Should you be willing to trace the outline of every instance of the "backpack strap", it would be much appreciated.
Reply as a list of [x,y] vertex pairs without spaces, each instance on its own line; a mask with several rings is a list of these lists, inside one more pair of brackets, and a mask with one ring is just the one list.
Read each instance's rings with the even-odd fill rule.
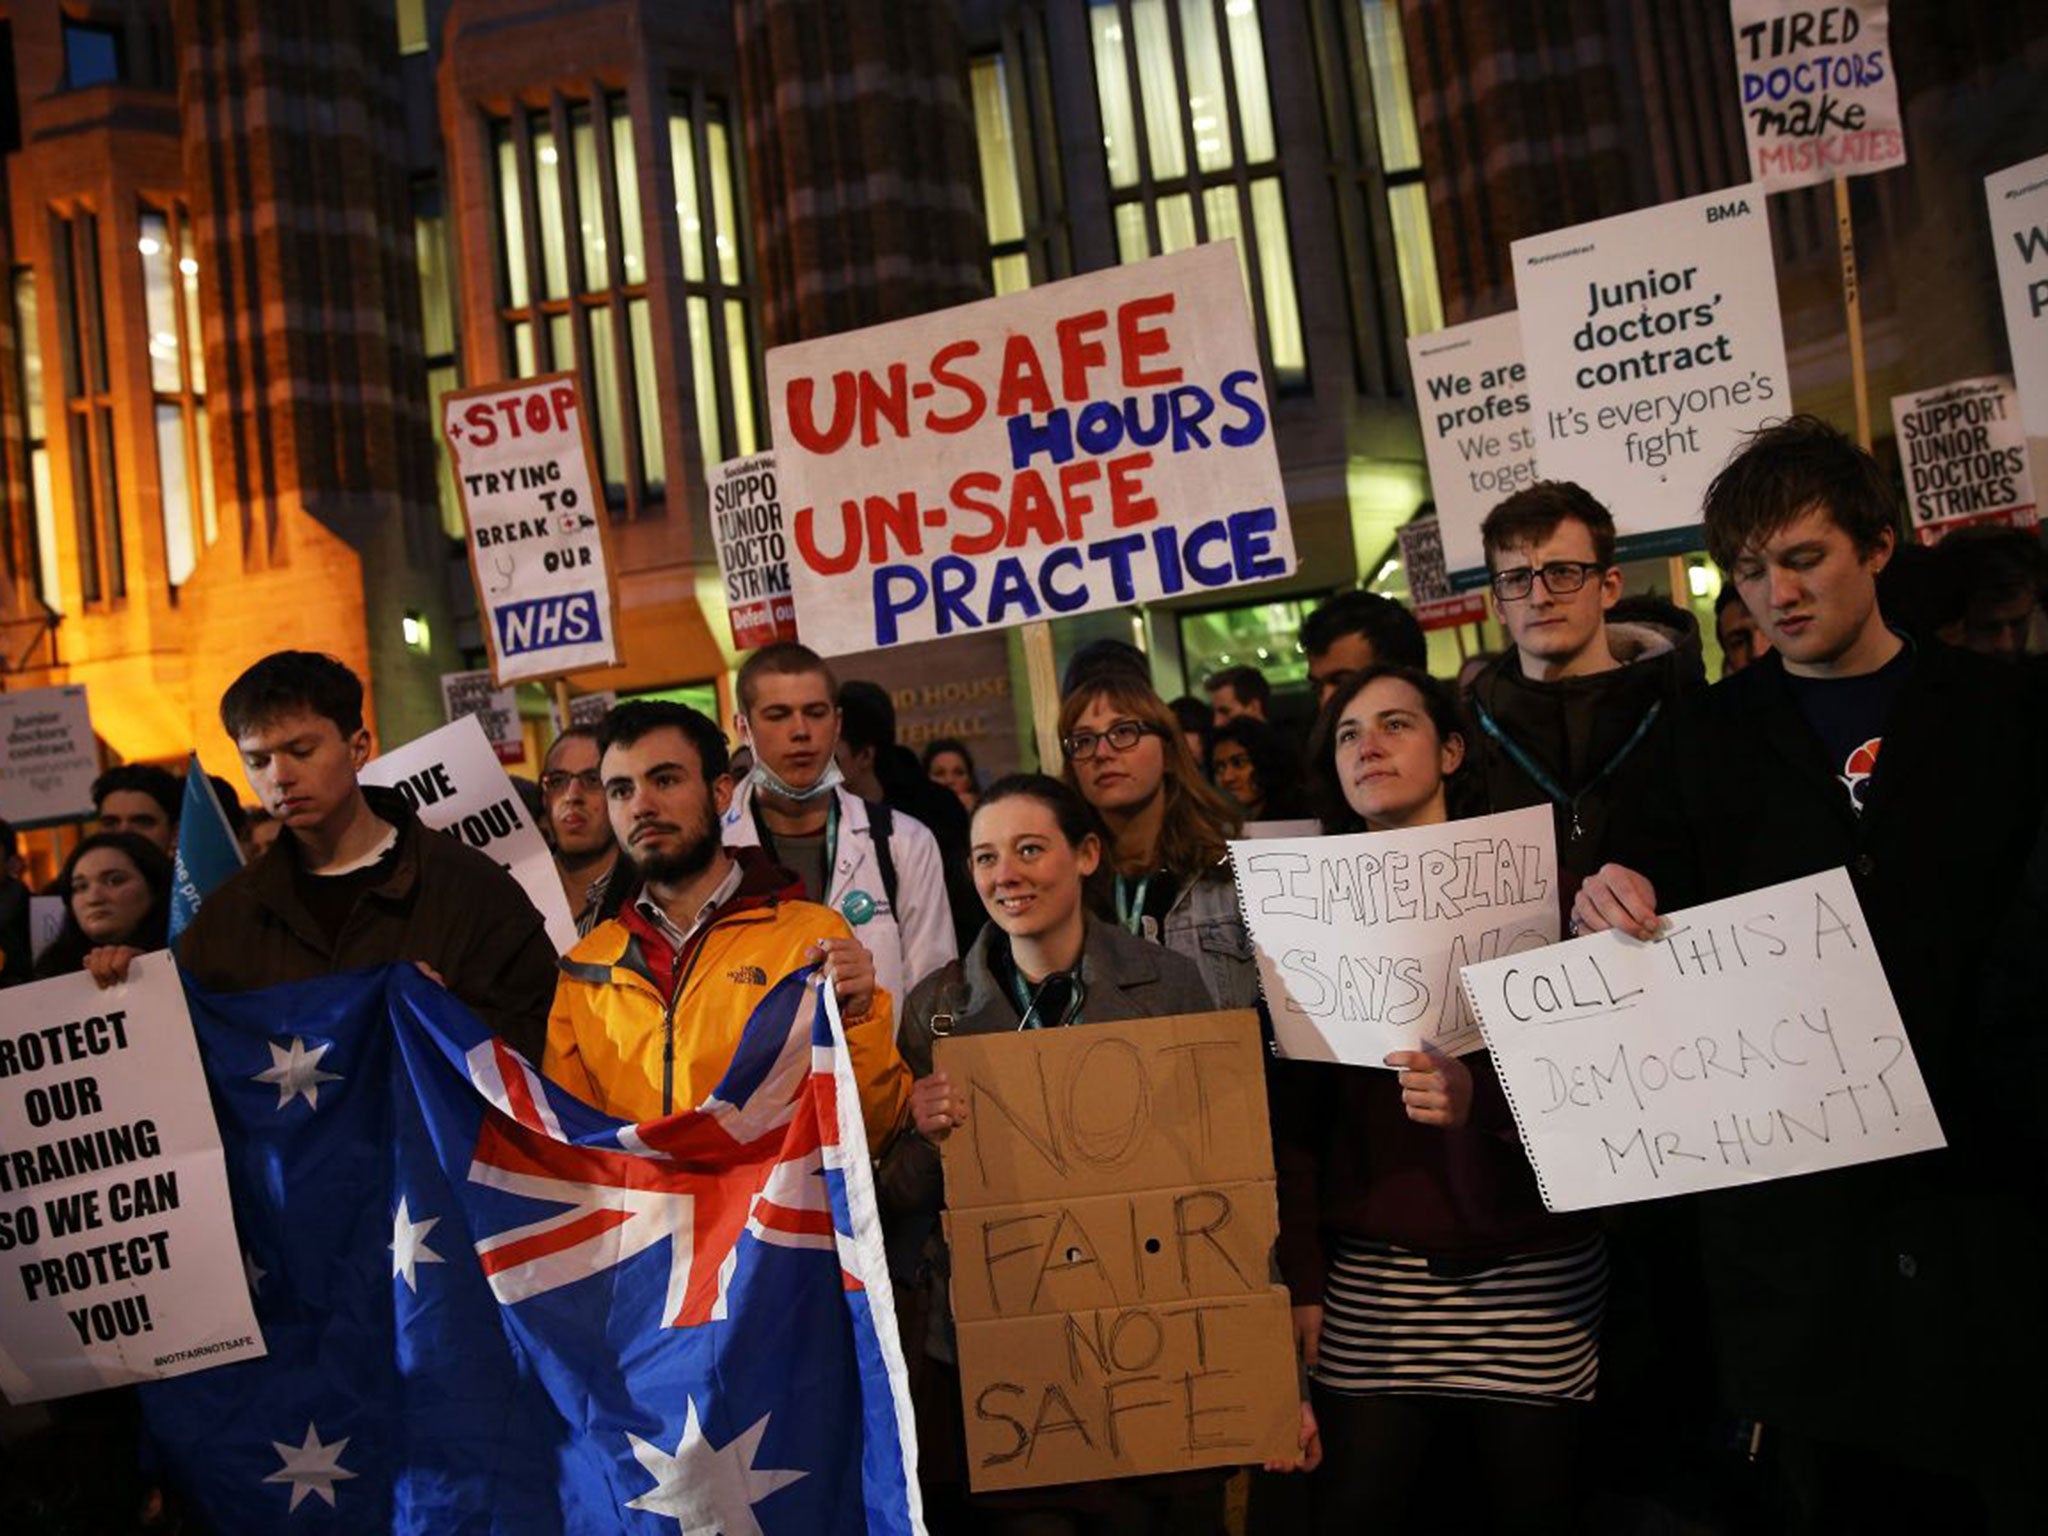
[[898,878],[890,842],[893,831],[893,810],[882,802],[868,802],[868,815],[872,841],[883,887],[889,901],[891,912],[897,919],[900,927],[901,916],[897,901]]

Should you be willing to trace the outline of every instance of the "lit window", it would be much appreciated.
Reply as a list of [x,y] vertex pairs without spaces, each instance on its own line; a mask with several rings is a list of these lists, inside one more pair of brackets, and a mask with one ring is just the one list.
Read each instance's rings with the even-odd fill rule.
[[1424,334],[1443,327],[1442,308],[1417,126],[1407,68],[1399,8],[1395,0],[1360,0],[1375,125],[1401,286],[1405,324],[1409,334]]
[[70,493],[75,522],[77,564],[81,598],[88,606],[108,603],[126,596],[126,583],[109,389],[97,215],[81,209],[53,219],[52,252],[58,304]]
[[690,386],[699,448],[707,465],[757,452],[760,446],[759,379],[751,314],[751,277],[739,180],[724,105],[716,100],[678,94],[670,102],[669,145],[677,191],[676,216],[681,243],[685,319],[690,359]]
[[150,366],[158,488],[169,584],[180,587],[193,573],[200,549],[219,537],[205,433],[203,348],[199,331],[199,269],[190,218],[181,203],[164,207],[146,206],[140,211],[137,247],[142,269],[147,350]]
[[427,17],[427,0],[397,0],[397,20],[400,55],[410,55],[428,51],[430,44]]
[[[12,287],[23,434],[29,463],[28,504],[35,588],[44,605],[54,612],[62,610],[56,546],[55,508],[51,492],[38,298],[33,270],[25,266],[14,270]],[[10,572],[18,581],[21,573]]]
[[1029,260],[1026,250],[1023,202],[1006,69],[1002,55],[992,55],[973,61],[970,78],[994,289],[999,296],[1030,286]]
[[464,539],[465,529],[450,458],[440,429],[442,396],[459,387],[457,333],[447,241],[447,220],[438,184],[429,178],[414,182],[413,201],[416,261],[419,276],[429,411],[436,446],[438,518],[443,532],[452,539]]

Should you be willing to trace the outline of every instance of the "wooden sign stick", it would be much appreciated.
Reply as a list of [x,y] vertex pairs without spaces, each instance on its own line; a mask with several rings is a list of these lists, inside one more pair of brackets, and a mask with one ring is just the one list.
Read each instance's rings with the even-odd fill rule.
[[1860,306],[1860,290],[1853,239],[1853,223],[1847,177],[1837,177],[1834,181],[1834,199],[1856,421],[1856,434],[1859,445],[1868,452],[1872,444],[1871,422]]
[[1057,723],[1060,703],[1059,686],[1049,622],[1037,621],[1022,625],[1022,638],[1040,771],[1057,777],[1063,764]]

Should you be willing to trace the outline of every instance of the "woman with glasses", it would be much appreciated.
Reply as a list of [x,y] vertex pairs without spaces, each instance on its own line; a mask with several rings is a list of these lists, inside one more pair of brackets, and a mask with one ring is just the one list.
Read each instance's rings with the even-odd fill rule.
[[[1607,1288],[1606,1255],[1592,1218],[1546,1212],[1489,1058],[1407,1050],[1388,1055],[1385,1068],[1275,1062],[1275,1132],[1280,1181],[1282,1267],[1291,1291],[1325,1453],[1315,1492],[1317,1530],[1330,1533],[1458,1528],[1499,1532],[1576,1530],[1579,1452],[1598,1366],[1597,1337]],[[1454,820],[1470,738],[1448,687],[1416,669],[1376,665],[1346,679],[1323,707],[1312,742],[1309,777],[1331,833],[1410,829]]]
[[617,915],[636,882],[629,863],[622,864],[603,793],[595,726],[568,727],[549,748],[539,783],[543,795],[548,838],[579,935],[586,936],[600,922]]
[[1107,825],[1115,919],[1128,933],[1163,944],[1199,964],[1219,1009],[1252,1008],[1259,999],[1257,971],[1227,859],[1227,841],[1242,831],[1242,813],[1206,781],[1190,753],[1173,712],[1145,682],[1119,673],[1099,673],[1062,700],[1059,729],[1065,760],[1065,781],[1076,789]]

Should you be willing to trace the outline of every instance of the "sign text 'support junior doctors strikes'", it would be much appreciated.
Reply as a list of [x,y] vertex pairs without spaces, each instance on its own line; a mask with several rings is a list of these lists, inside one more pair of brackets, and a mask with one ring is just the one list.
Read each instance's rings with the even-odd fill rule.
[[798,624],[807,644],[833,655],[1286,576],[1295,566],[1268,406],[1235,250],[1227,242],[847,335],[776,349],[767,358]]

